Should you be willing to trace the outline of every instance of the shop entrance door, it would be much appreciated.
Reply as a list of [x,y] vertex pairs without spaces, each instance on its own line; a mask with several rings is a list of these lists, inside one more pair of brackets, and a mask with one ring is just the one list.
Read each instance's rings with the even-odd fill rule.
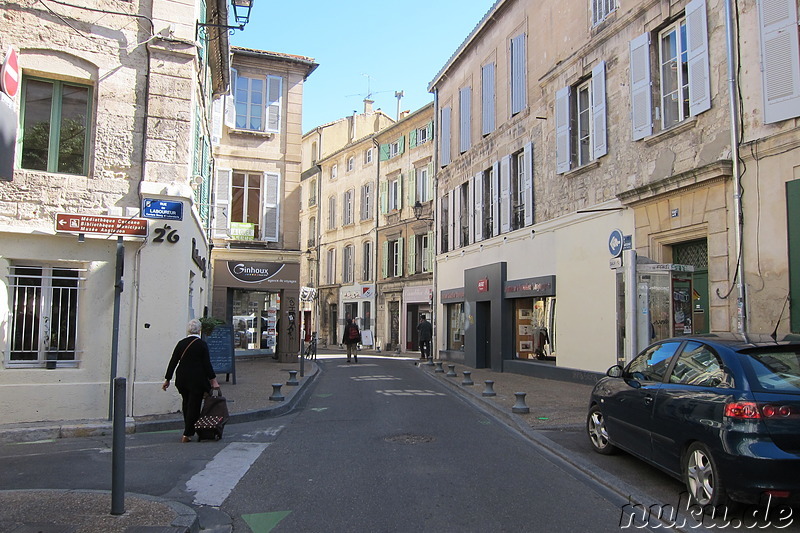
[[477,302],[476,307],[475,326],[476,324],[476,368],[491,368],[491,302]]

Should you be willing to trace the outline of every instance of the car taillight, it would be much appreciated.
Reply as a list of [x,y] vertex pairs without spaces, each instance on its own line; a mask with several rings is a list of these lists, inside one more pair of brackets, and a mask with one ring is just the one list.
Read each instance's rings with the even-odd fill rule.
[[732,402],[725,405],[725,416],[733,418],[744,419],[757,419],[762,418],[756,402]]
[[757,419],[761,418],[788,417],[792,414],[792,410],[790,406],[786,405],[780,406],[776,406],[767,404],[760,407],[754,402],[732,402],[725,405],[725,416],[733,418],[744,419]]

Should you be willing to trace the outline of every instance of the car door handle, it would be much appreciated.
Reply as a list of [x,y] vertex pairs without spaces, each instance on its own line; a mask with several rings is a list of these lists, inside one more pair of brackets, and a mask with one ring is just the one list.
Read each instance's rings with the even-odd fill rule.
[[649,405],[653,403],[654,399],[652,396],[649,395],[644,397],[644,403],[647,405]]

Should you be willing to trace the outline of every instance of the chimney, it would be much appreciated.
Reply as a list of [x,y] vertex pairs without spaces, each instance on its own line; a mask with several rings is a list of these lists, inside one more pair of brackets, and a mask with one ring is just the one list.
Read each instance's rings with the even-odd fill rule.
[[399,120],[401,120],[405,118],[410,114],[410,110],[404,110],[399,113]]
[[364,101],[364,114],[373,114],[373,107],[374,101],[367,98],[365,98]]

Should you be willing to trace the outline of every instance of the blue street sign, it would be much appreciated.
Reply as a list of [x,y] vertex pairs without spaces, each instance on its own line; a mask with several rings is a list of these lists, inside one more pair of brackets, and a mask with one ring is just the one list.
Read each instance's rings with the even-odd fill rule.
[[610,254],[614,257],[618,257],[622,253],[624,240],[624,236],[620,229],[614,229],[611,233],[609,237],[608,243],[608,247]]
[[180,201],[169,201],[145,198],[142,204],[142,217],[156,219],[182,220],[183,216],[183,203]]

